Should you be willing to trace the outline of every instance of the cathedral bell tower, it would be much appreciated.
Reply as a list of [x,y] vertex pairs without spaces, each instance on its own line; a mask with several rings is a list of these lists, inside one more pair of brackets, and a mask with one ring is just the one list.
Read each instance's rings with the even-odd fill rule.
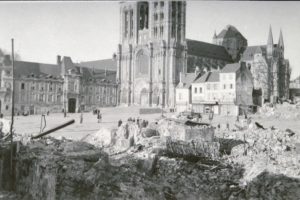
[[124,2],[120,3],[120,43],[118,48],[117,59],[118,63],[117,72],[117,80],[119,84],[119,104],[131,105],[134,104],[147,107],[150,106],[175,107],[175,88],[179,81],[179,76],[180,72],[186,72],[186,52],[185,25],[186,3],[182,1],[140,1],[138,2]]

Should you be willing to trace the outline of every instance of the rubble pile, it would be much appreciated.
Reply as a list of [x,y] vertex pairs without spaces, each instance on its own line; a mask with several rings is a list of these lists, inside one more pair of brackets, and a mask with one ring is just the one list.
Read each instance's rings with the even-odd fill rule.
[[266,172],[263,172],[255,178],[254,178],[252,182],[249,183],[245,191],[245,195],[246,199],[279,199],[286,200],[288,199],[293,200],[300,199],[300,183],[299,179],[291,178],[285,176],[281,174],[274,174]]
[[86,142],[92,144],[97,147],[106,147],[110,145],[112,143],[113,135],[115,131],[116,130],[113,130],[111,131],[105,128],[101,128],[100,130],[95,133],[89,134],[83,138],[82,137],[81,141]]
[[[283,147],[275,152],[281,152],[284,158],[286,151],[295,152],[294,142],[299,141],[298,136],[290,131],[283,131],[275,130],[275,134],[269,132],[274,130],[250,129],[243,131],[227,133],[223,142],[214,138],[212,142],[209,137],[203,137],[199,139],[183,141],[169,136],[161,136],[161,124],[168,124],[163,121],[159,123],[150,124],[147,128],[141,128],[131,122],[123,124],[119,129],[111,132],[101,129],[107,135],[101,136],[95,134],[85,138],[89,143],[82,141],[71,141],[66,139],[58,140],[50,137],[46,137],[38,140],[31,140],[19,148],[16,167],[16,192],[24,199],[70,199],[74,200],[85,199],[167,199],[207,199],[219,200],[223,199],[242,200],[264,197],[268,194],[279,199],[292,199],[298,195],[300,180],[263,172],[266,158],[262,157],[263,153],[256,154],[256,149],[269,156],[269,161],[275,162],[270,157],[270,151],[265,152],[266,144],[276,148]],[[220,143],[232,147],[231,155],[220,157]],[[247,143],[238,145],[235,140],[243,141],[244,137]],[[251,167],[256,163],[261,163],[260,168]],[[247,185],[241,186],[241,182],[245,181],[246,176]],[[199,159],[186,159],[195,156]],[[266,189],[266,194],[262,192],[261,188]],[[100,139],[105,139],[105,144]],[[286,188],[285,183],[290,183]],[[167,126],[166,130],[171,130]]]
[[275,104],[277,105],[269,104],[265,104],[260,108],[259,112],[262,118],[266,117],[269,118],[282,119],[299,120],[300,118],[300,111],[299,106],[291,104],[285,103],[281,104]]
[[300,156],[297,152],[297,146],[300,142],[300,137],[296,134],[292,134],[288,131],[284,131],[276,129],[269,129],[256,128],[252,129],[248,129],[243,131],[229,132],[225,134],[227,138],[243,141],[247,142],[246,143],[235,146],[232,150],[230,155],[226,158],[230,161],[236,162],[245,166],[246,171],[244,177],[244,182],[249,182],[258,175],[265,170],[274,173],[281,173],[287,176],[292,177],[300,178]]
[[[229,197],[238,187],[238,181],[242,174],[242,168],[238,167],[225,166],[217,162],[207,163],[195,162],[190,162],[176,158],[170,158],[162,156],[150,156],[143,160],[133,154],[127,153],[122,156],[109,158],[108,154],[90,144],[81,141],[75,142],[67,140],[62,141],[51,138],[45,138],[37,141],[33,141],[29,144],[25,146],[21,145],[19,150],[16,168],[17,172],[16,183],[16,192],[24,199],[76,199],[109,199],[171,199],[186,199],[200,197],[204,195],[210,197],[213,192],[214,199],[223,199],[224,196]],[[123,164],[117,165],[110,161],[118,159]]]

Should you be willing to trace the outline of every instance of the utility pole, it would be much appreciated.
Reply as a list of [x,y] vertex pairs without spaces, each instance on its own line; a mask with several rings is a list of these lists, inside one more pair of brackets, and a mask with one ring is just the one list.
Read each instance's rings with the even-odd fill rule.
[[12,98],[11,115],[11,122],[10,131],[11,149],[11,155],[10,164],[10,168],[12,184],[11,190],[12,188],[13,190],[14,182],[13,163],[13,133],[14,115],[14,99],[15,87],[14,66],[14,39],[11,39],[12,45]]

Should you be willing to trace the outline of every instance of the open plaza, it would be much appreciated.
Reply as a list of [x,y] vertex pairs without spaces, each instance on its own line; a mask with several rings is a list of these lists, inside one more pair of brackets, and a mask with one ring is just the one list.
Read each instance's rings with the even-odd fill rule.
[[[41,127],[44,128],[44,131],[64,123],[74,118],[75,123],[67,127],[50,134],[51,136],[60,138],[63,137],[75,140],[79,140],[85,136],[99,131],[101,128],[105,128],[109,130],[114,129],[118,127],[118,121],[126,122],[130,118],[145,120],[149,121],[150,123],[156,121],[161,118],[161,113],[149,114],[139,114],[140,107],[136,106],[134,107],[113,107],[101,108],[100,111],[102,115],[102,119],[100,123],[98,123],[97,115],[95,115],[91,112],[83,113],[83,123],[80,123],[80,113],[68,113],[65,118],[63,113],[50,113],[49,115],[45,115],[45,121],[42,115],[19,116],[15,117],[15,133],[20,134],[35,135],[40,133]],[[300,135],[300,125],[297,116],[289,116],[293,114],[287,107],[291,107],[291,105],[286,106],[282,105],[278,105],[276,111],[282,113],[285,118],[273,116],[264,116],[265,113],[250,115],[251,120],[258,122],[267,128],[274,127],[284,130],[292,127],[292,129]],[[215,115],[211,123],[217,128],[219,123],[222,129],[226,129],[226,124],[229,123],[230,129],[234,129],[238,128],[234,125],[236,122],[236,117],[232,116],[225,116]],[[167,117],[174,117],[178,115],[178,113],[163,112],[163,115]],[[210,123],[208,114],[204,114],[202,117],[202,122]],[[46,120],[46,126],[44,127]]]

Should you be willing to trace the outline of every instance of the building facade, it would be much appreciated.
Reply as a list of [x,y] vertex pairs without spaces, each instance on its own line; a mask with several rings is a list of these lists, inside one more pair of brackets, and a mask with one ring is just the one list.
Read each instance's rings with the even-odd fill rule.
[[290,84],[290,93],[289,91],[290,98],[293,102],[297,103],[300,102],[300,76],[298,76],[298,77],[291,81]]
[[208,113],[212,111],[216,114],[229,115],[238,115],[241,111],[243,109],[249,106],[253,105],[252,98],[253,84],[253,80],[252,75],[249,69],[247,68],[245,63],[235,63],[233,64],[227,64],[223,69],[207,72],[202,75],[195,80],[191,83],[192,101],[192,107],[193,111],[201,113]]
[[119,103],[128,105],[137,104],[144,106],[150,106],[158,104],[162,106],[175,107],[175,88],[179,81],[179,72],[186,72],[186,54],[185,31],[185,9],[186,3],[183,1],[148,1],[146,2],[124,2],[120,4],[120,20],[121,24],[120,31],[120,42],[117,54],[118,66],[117,79],[120,86]]
[[[15,82],[14,91],[15,114],[39,114],[48,112],[61,112],[64,110],[70,112],[89,111],[98,107],[111,106],[115,106],[117,101],[116,97],[117,91],[117,85],[115,81],[116,72],[92,67],[84,66],[86,63],[74,64],[70,57],[63,57],[57,56],[57,64],[48,64],[20,61],[14,61],[14,78]],[[1,70],[0,105],[0,111],[5,115],[11,115],[12,95],[12,63],[9,56],[6,56],[1,59],[0,66]],[[108,69],[113,66],[107,66]]]
[[187,111],[191,110],[192,97],[191,88],[191,84],[199,75],[200,77],[200,72],[199,68],[197,68],[194,73],[180,73],[180,79],[179,83],[176,88],[176,111],[179,112]]

